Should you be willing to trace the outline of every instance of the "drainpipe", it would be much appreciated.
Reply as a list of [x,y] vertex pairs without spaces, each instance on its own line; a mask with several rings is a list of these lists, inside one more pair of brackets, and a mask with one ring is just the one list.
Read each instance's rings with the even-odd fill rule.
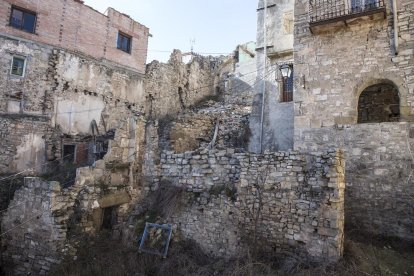
[[395,55],[398,55],[399,47],[399,43],[398,36],[399,38],[398,25],[398,13],[397,4],[397,0],[393,0],[392,2],[393,8],[393,16],[394,34],[394,41],[395,51]]
[[264,64],[263,75],[262,98],[261,115],[260,136],[260,153],[263,153],[263,134],[264,114],[265,105],[266,87],[266,79],[267,59],[267,28],[266,24],[267,14],[267,0],[264,0],[264,17],[263,21],[264,35]]

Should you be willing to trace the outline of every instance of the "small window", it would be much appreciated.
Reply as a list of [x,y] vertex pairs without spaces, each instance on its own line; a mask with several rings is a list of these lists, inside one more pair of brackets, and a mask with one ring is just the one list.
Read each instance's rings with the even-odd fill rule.
[[132,39],[131,37],[120,32],[118,34],[117,48],[125,52],[130,53],[131,53],[131,43]]
[[377,7],[377,2],[379,1],[373,0],[351,0],[351,8],[352,12],[360,12],[364,10],[367,10],[372,9]]
[[291,67],[291,71],[289,76],[287,77],[282,78],[282,93],[281,102],[289,102],[293,101],[293,67]]
[[13,57],[12,61],[11,70],[11,74],[17,76],[23,77],[24,76],[25,66],[25,59],[21,57]]
[[22,30],[31,33],[35,33],[36,17],[36,13],[19,8],[15,7],[12,7],[11,15],[10,20],[10,24],[11,26]]
[[65,163],[74,163],[76,159],[76,145],[64,145],[63,148],[63,154],[62,158]]

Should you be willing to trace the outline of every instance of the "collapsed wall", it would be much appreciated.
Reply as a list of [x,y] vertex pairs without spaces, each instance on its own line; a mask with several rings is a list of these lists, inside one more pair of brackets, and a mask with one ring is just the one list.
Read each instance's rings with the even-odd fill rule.
[[183,61],[183,54],[178,50],[174,50],[167,64],[154,61],[147,65],[146,73],[145,90],[147,94],[147,108],[146,113],[152,118],[160,118],[169,115],[176,115],[181,111],[195,105],[207,97],[211,97],[217,94],[216,88],[220,85],[216,79],[216,74],[219,74],[219,66],[222,61],[218,58],[201,56],[190,53],[185,54],[191,56],[191,60],[187,65]]
[[216,256],[235,257],[254,247],[269,252],[286,252],[297,253],[319,261],[336,261],[341,257],[343,250],[344,208],[344,160],[341,151],[333,151],[320,155],[311,156],[293,152],[285,152],[267,153],[262,155],[249,153],[235,153],[233,149],[221,150],[200,149],[196,151],[176,154],[172,152],[164,152],[161,156],[161,183],[178,187],[186,191],[189,199],[168,218],[161,222],[172,223],[182,238],[196,241],[204,251]]
[[53,266],[59,263],[66,254],[75,254],[76,250],[77,239],[85,234],[95,234],[103,229],[111,230],[115,237],[121,233],[119,224],[126,218],[131,208],[144,197],[146,192],[140,182],[141,176],[141,157],[143,155],[144,121],[131,119],[120,127],[115,134],[108,152],[103,159],[95,162],[93,166],[77,168],[75,183],[69,187],[64,187],[64,183],[46,181],[39,178],[26,178],[23,187],[17,190],[2,218],[1,223],[2,235],[1,239],[2,247],[3,267],[13,274],[47,274]]

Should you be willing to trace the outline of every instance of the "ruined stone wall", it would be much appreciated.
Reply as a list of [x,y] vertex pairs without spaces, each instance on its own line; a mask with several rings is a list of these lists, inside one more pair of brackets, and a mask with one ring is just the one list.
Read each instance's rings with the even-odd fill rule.
[[[0,36],[0,66],[5,74],[0,75],[0,94],[1,138],[2,151],[0,173],[10,173],[32,168],[47,161],[59,160],[62,153],[62,145],[66,140],[62,139],[62,135],[70,136],[74,145],[80,140],[79,136],[101,135],[118,128],[131,118],[143,113],[144,107],[143,75],[108,62],[104,63],[83,54],[77,54],[24,40],[14,39],[8,36]],[[18,77],[10,74],[11,63],[13,56],[25,57],[26,61],[24,77]],[[91,125],[94,120],[99,132],[93,131]]]
[[84,167],[77,170],[75,183],[71,186],[64,188],[64,183],[43,181],[39,178],[27,178],[24,187],[17,190],[4,215],[1,222],[1,231],[7,235],[1,237],[4,265],[15,274],[25,274],[29,273],[40,274],[47,273],[52,266],[60,262],[65,254],[75,254],[77,239],[84,234],[94,234],[106,227],[114,232],[115,237],[120,234],[119,223],[124,221],[130,211],[137,201],[142,200],[145,193],[144,187],[141,182],[141,177],[144,136],[144,122],[140,120],[131,120],[123,125],[116,133],[109,152],[105,155],[103,160],[96,161],[94,167]]
[[10,173],[24,170],[28,168],[33,168],[32,172],[42,172],[46,170],[45,164],[46,160],[46,148],[50,147],[52,140],[45,138],[49,135],[50,139],[51,129],[46,118],[32,117],[26,118],[0,116],[0,173]]
[[[67,1],[45,0],[40,4],[36,1],[32,0],[2,0],[0,3],[0,20],[1,22],[0,33],[59,47],[78,52],[84,53],[98,59],[104,59],[112,61],[138,72],[144,73],[146,60],[149,30],[148,28],[135,21],[128,16],[113,9],[109,8],[106,15],[102,14],[88,6],[83,4],[78,1],[71,0]],[[11,27],[9,23],[12,5],[32,11],[37,14],[35,33],[30,33]],[[127,53],[116,48],[119,31],[131,37],[131,53]]]
[[215,82],[215,77],[220,61],[214,57],[193,56],[191,61],[187,64],[182,63],[182,55],[180,51],[176,50],[172,54],[170,60],[166,64],[155,61],[147,65],[146,76],[145,90],[147,94],[147,105],[148,109],[147,114],[151,114],[154,118],[159,118],[168,115],[175,115],[185,109],[195,105],[199,102],[207,97],[216,95]]
[[53,198],[55,194],[55,183],[44,182],[37,178],[26,178],[24,185],[21,189],[16,192],[15,196],[1,222],[2,233],[6,233],[2,238],[2,248],[7,249],[2,252],[3,262],[3,268],[8,270],[7,273],[15,275],[25,275],[28,273],[34,273],[37,275],[47,274],[52,266],[60,263],[61,257],[65,251],[65,245],[67,225],[67,216],[61,213],[53,213],[54,207]]
[[203,114],[191,113],[179,117],[177,121],[175,121],[171,127],[169,138],[171,141],[171,150],[178,153],[189,151],[200,147],[200,144],[208,144],[211,140],[213,135],[214,129],[214,117]]
[[314,150],[335,145],[339,145],[344,148],[346,159],[346,202],[345,206],[346,228],[355,233],[359,232],[399,237],[412,240],[414,225],[412,218],[414,214],[413,202],[414,194],[412,172],[413,156],[412,151],[414,147],[413,124],[402,122],[400,123],[392,123],[347,125],[337,129],[322,128],[318,130],[307,131],[303,132],[304,143],[298,149],[303,150]]
[[306,255],[317,260],[335,261],[341,256],[343,248],[344,161],[341,152],[330,151],[329,153],[317,156],[308,156],[295,152],[278,152],[261,155],[245,153],[235,153],[230,149],[220,151],[200,149],[194,152],[187,152],[183,154],[164,153],[161,157],[161,176],[175,185],[179,186],[193,194],[193,201],[172,215],[171,219],[182,237],[194,240],[208,253],[218,256],[234,257],[245,252],[247,247],[273,252],[293,252]]
[[190,191],[199,192],[207,191],[216,186],[227,186],[231,187],[240,177],[240,169],[239,162],[234,155],[234,149],[220,150],[216,150],[198,149],[200,150],[181,153],[165,152],[161,154],[161,173],[160,171],[161,178],[173,183],[176,186],[182,187]]
[[[296,91],[294,95],[295,109],[295,149],[316,152],[334,145],[344,148],[347,160],[346,227],[354,231],[412,239],[413,235],[412,217],[413,213],[412,198],[414,193],[411,177],[412,158],[411,153],[412,139],[410,135],[411,124],[406,123],[356,124],[358,120],[358,103],[361,93],[368,87],[382,83],[396,87],[399,95],[400,121],[411,121],[413,112],[414,80],[413,37],[414,25],[410,23],[414,18],[414,3],[410,1],[398,1],[399,52],[396,57],[393,41],[393,18],[391,1],[386,1],[387,16],[385,20],[382,14],[363,17],[348,21],[346,26],[339,24],[321,26],[311,34],[308,21],[308,1],[296,0],[295,5],[295,74],[302,76],[302,80],[296,84]],[[389,110],[383,110],[388,114]]]
[[55,51],[53,58],[53,67],[52,67],[56,88],[52,96],[54,100],[53,113],[53,124],[59,125],[64,133],[73,134],[91,134],[90,124],[92,120],[95,120],[102,134],[106,130],[115,129],[128,118],[135,114],[143,113],[145,100],[144,91],[143,76],[120,67],[102,64],[85,56],[77,55],[63,51]]

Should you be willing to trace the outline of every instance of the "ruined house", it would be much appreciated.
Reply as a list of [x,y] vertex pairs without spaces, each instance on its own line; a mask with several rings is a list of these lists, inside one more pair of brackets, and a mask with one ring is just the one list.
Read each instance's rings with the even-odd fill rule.
[[[111,228],[121,217],[126,204],[135,198],[140,193],[133,184],[140,173],[140,158],[144,135],[144,125],[143,115],[145,111],[144,78],[149,29],[128,16],[110,8],[103,14],[77,0],[63,1],[17,1],[1,0],[0,5],[0,18],[2,22],[0,29],[0,98],[0,162],[1,202],[2,210],[8,207],[7,213],[2,212],[2,244],[7,250],[2,253],[4,262],[12,262],[16,267],[15,273],[46,273],[52,264],[58,260],[55,254],[63,252],[69,217],[77,210],[82,213],[75,223],[82,231],[93,232],[105,227]],[[27,175],[41,176],[49,181],[28,178],[17,186],[13,186],[17,178]]]
[[[7,74],[1,75],[2,98],[0,166],[4,182],[20,172],[37,175],[73,164],[77,173],[68,185],[60,179],[27,177],[19,190],[0,194],[6,199],[8,209],[2,216],[2,261],[11,267],[15,274],[46,273],[66,255],[74,255],[76,251],[72,234],[94,234],[105,228],[128,246],[135,246],[146,222],[171,225],[174,240],[187,239],[195,241],[204,252],[217,257],[230,258],[259,249],[267,253],[292,254],[320,262],[333,262],[342,257],[345,234],[353,232],[412,238],[412,137],[410,97],[413,92],[413,4],[408,0],[400,0],[395,8],[390,1],[333,1],[260,0],[258,4],[258,30],[256,43],[240,44],[230,57],[207,57],[175,50],[167,63],[153,62],[145,66],[148,29],[130,18],[111,9],[104,16],[78,1],[45,1],[46,5],[39,7],[30,1],[3,1],[0,12],[6,23],[1,29],[2,66]],[[55,10],[61,15],[55,23],[48,10]],[[96,21],[95,25],[87,24],[85,18]]]
[[[321,0],[297,1],[259,1],[258,12],[258,72],[268,73],[256,91],[251,123],[251,127],[257,134],[250,139],[250,148],[255,151],[292,149],[313,153],[330,148],[344,148],[346,164],[345,228],[351,233],[382,235],[412,240],[414,236],[413,204],[412,151],[413,146],[412,123],[413,117],[412,100],[413,94],[414,46],[413,33],[414,3],[408,0],[396,1],[381,0],[369,1],[327,1]],[[266,59],[267,71],[262,70]],[[283,77],[287,68],[291,72]]]
[[[233,258],[259,249],[267,253],[289,253],[319,261],[333,262],[339,259],[343,251],[344,160],[341,150],[331,149],[312,155],[292,151],[257,153],[249,152],[248,145],[250,134],[249,124],[255,88],[260,80],[256,66],[257,56],[254,43],[240,44],[231,58],[221,60],[218,67],[208,65],[211,61],[210,57],[196,58],[186,65],[182,60],[182,53],[175,51],[167,64],[153,62],[147,67],[146,94],[152,95],[152,116],[147,124],[144,175],[151,189],[157,196],[154,204],[137,204],[124,225],[123,238],[131,243],[135,238],[136,229],[142,229],[146,219],[159,224],[170,224],[174,232],[173,239],[194,241],[209,255],[225,258]],[[197,75],[201,76],[197,83],[192,80]],[[171,202],[175,203],[164,207],[164,202]]]

